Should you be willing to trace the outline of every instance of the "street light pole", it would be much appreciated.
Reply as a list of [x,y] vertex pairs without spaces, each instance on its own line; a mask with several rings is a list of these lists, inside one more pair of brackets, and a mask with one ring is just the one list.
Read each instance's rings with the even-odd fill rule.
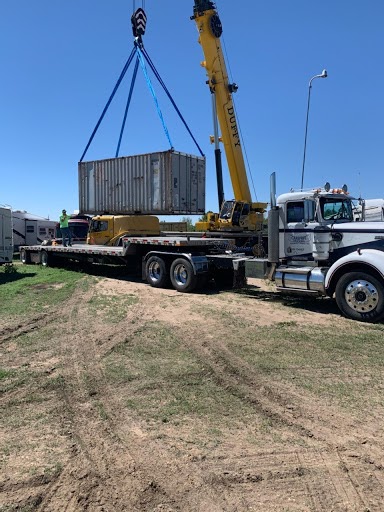
[[327,71],[324,69],[321,74],[313,76],[309,81],[308,96],[307,108],[306,117],[305,136],[304,145],[303,162],[302,167],[301,188],[303,190],[304,176],[305,163],[306,153],[307,136],[308,128],[309,110],[310,106],[310,100],[312,84],[312,81],[317,78],[325,78],[329,75],[327,75]]

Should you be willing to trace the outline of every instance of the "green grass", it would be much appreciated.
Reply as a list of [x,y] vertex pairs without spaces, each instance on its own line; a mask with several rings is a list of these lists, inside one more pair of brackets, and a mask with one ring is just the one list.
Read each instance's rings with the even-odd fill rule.
[[0,302],[2,315],[12,317],[19,317],[23,315],[46,310],[66,300],[72,295],[79,280],[87,278],[79,272],[56,268],[45,268],[38,265],[24,265],[15,264],[16,273],[8,273],[4,272],[4,268],[0,267]]
[[258,327],[257,331],[241,331],[230,345],[231,350],[246,361],[254,371],[263,373],[281,381],[289,381],[295,385],[341,406],[358,410],[370,401],[372,405],[379,405],[383,403],[381,391],[384,385],[384,359],[383,326],[354,324],[354,328],[347,333],[331,325],[314,328],[310,326],[300,327],[294,322],[284,322],[265,327]]

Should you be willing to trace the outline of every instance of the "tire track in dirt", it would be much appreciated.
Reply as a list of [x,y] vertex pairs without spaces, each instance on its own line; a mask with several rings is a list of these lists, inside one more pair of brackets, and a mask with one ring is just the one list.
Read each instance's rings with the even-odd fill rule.
[[[96,321],[94,325],[97,335],[93,338],[85,326],[74,338],[69,334],[66,338],[63,354],[67,371],[63,378],[71,384],[66,386],[62,397],[65,404],[63,424],[70,425],[69,435],[73,442],[73,454],[55,484],[51,486],[41,505],[41,510],[48,512],[55,510],[60,503],[67,502],[66,511],[73,512],[78,506],[95,508],[113,504],[114,510],[145,511],[153,510],[157,507],[162,510],[197,510],[186,506],[183,488],[188,493],[189,499],[200,507],[199,502],[203,500],[203,510],[226,510],[225,504],[213,488],[205,482],[197,467],[187,468],[161,444],[147,437],[135,419],[117,417],[115,411],[121,411],[121,403],[116,402],[112,388],[105,378],[100,359],[128,336],[147,322],[141,304],[131,309],[123,326],[112,326],[106,333]],[[76,315],[69,313],[72,322],[78,317],[85,324],[91,320],[85,308],[80,307]],[[105,407],[106,418],[100,420],[100,412],[95,407],[95,399]],[[92,382],[84,383],[83,377],[86,372],[92,372]],[[134,317],[135,323],[129,324]]]
[[[61,407],[57,420],[66,439],[66,457],[61,472],[49,479],[31,479],[23,482],[25,494],[31,497],[18,504],[46,512],[61,510],[68,512],[90,511],[197,512],[238,512],[248,510],[279,512],[283,510],[321,512],[381,512],[384,499],[382,457],[378,437],[378,426],[359,424],[358,436],[353,432],[357,420],[343,415],[338,410],[324,407],[320,410],[310,397],[300,393],[294,387],[261,375],[240,357],[232,352],[225,341],[211,336],[216,323],[207,319],[202,323],[197,310],[206,306],[222,307],[226,302],[214,295],[181,295],[171,290],[157,290],[141,284],[104,279],[96,285],[98,292],[107,290],[112,294],[129,293],[138,295],[139,303],[128,309],[126,319],[119,324],[104,325],[101,317],[91,317],[86,302],[96,293],[94,288],[66,302],[67,325],[63,331],[57,330],[58,364],[55,373],[59,372],[63,379],[63,387],[57,392]],[[242,453],[237,457],[225,446],[201,457],[192,458],[185,452],[176,449],[177,439],[159,439],[140,419],[127,410],[104,374],[103,358],[147,323],[155,320],[166,323],[208,369],[218,385],[252,407],[260,417],[269,418],[277,429],[284,429],[305,442],[304,447],[284,450],[280,445],[268,445],[268,449],[241,447]],[[6,493],[12,494],[11,484],[7,484]],[[273,306],[267,304],[272,318]],[[244,319],[250,310],[244,309]]]
[[[371,497],[367,500],[359,491],[359,482],[355,483],[349,474],[348,461],[340,455],[339,448],[348,444],[359,445],[361,438],[361,428],[357,439],[352,431],[347,434],[340,431],[336,420],[340,419],[340,410],[337,418],[320,416],[314,409],[314,404],[309,404],[307,398],[303,404],[302,397],[292,395],[292,390],[288,390],[280,384],[271,386],[270,381],[257,375],[252,367],[241,358],[233,354],[226,344],[217,340],[209,342],[210,322],[205,322],[205,329],[199,328],[199,336],[190,337],[185,334],[186,328],[176,328],[188,347],[197,353],[199,359],[208,365],[218,384],[242,400],[252,404],[257,412],[311,440],[312,444],[317,443],[314,453],[321,461],[318,465],[323,471],[328,473],[330,484],[306,476],[306,485],[312,501],[312,509],[318,511],[337,510],[331,508],[333,503],[340,502],[341,510],[360,510],[362,506],[369,510],[369,506],[375,506],[375,499]],[[382,476],[380,464],[375,476],[376,480],[374,495],[380,494]],[[364,455],[360,449],[359,460],[359,474],[363,475],[368,473]],[[370,436],[372,430],[368,428],[362,434],[369,437],[374,444],[377,440],[377,436]],[[350,418],[344,417],[342,424],[350,423]],[[334,486],[334,492],[330,493],[329,485]],[[332,502],[324,498],[333,495]],[[383,455],[378,448],[377,456]],[[160,319],[165,320],[160,313]],[[205,331],[206,337],[201,331]]]
[[26,318],[26,320],[13,325],[4,327],[0,332],[0,343],[9,342],[7,341],[13,340],[18,337],[44,327],[49,324],[53,322],[53,318],[57,315],[54,314],[58,312],[50,308],[50,311],[39,314],[36,314],[31,317]]
[[40,508],[48,512],[62,509],[64,503],[66,512],[75,512],[81,509],[104,510],[104,507],[113,507],[117,510],[129,510],[129,495],[137,490],[134,485],[127,485],[129,474],[135,470],[132,458],[122,448],[120,441],[111,429],[101,418],[100,411],[95,408],[94,398],[99,390],[90,388],[91,381],[84,381],[84,376],[94,374],[93,383],[99,378],[97,360],[93,350],[92,333],[88,326],[92,326],[97,331],[97,323],[87,313],[87,303],[94,293],[93,288],[82,296],[81,304],[75,300],[65,306],[68,319],[67,332],[59,339],[63,371],[62,375],[65,383],[60,393],[63,406],[60,416],[60,421],[69,441],[71,449],[69,458],[56,482],[52,484],[43,499]]

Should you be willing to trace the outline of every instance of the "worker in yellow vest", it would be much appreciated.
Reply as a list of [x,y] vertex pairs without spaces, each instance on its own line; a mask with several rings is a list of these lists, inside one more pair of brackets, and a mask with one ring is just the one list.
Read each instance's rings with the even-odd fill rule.
[[60,228],[62,236],[62,241],[63,247],[67,247],[66,240],[68,237],[68,246],[72,246],[72,235],[69,226],[69,222],[70,216],[68,215],[67,214],[65,209],[62,209],[62,214],[59,219],[60,224]]

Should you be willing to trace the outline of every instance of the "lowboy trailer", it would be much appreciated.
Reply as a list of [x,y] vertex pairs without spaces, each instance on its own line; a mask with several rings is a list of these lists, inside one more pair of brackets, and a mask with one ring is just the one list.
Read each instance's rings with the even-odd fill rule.
[[151,286],[161,288],[171,286],[179,292],[190,292],[203,287],[212,278],[220,285],[224,284],[238,287],[245,283],[245,262],[247,258],[243,255],[231,253],[232,239],[196,238],[185,236],[157,237],[122,237],[120,246],[107,246],[83,244],[76,244],[71,247],[40,245],[20,247],[20,259],[23,264],[36,263],[46,266],[55,266],[65,261],[75,266],[80,263],[90,263],[124,265],[131,269],[135,268]]

